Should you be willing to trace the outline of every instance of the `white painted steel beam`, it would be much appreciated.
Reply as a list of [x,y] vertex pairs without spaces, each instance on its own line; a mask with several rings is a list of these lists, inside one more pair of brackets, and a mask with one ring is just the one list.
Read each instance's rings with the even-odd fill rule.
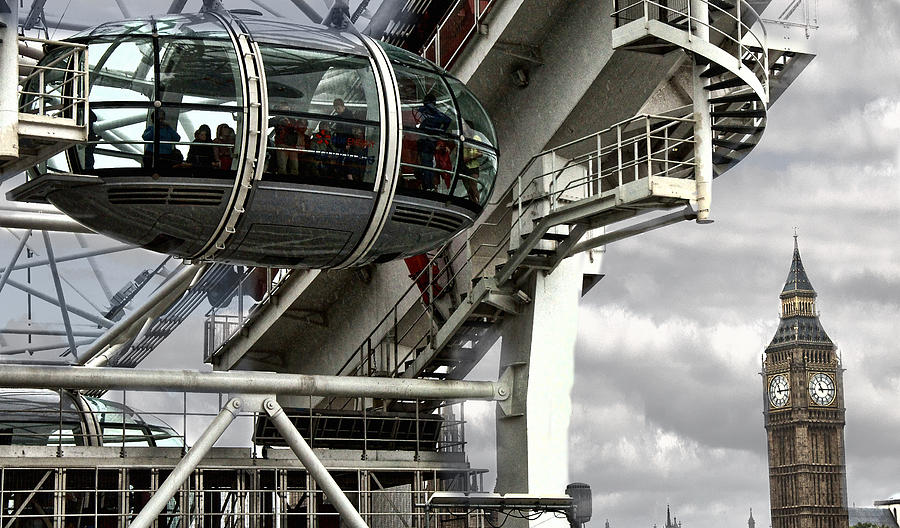
[[364,520],[302,436],[283,411],[282,407],[272,398],[264,400],[263,407],[275,427],[318,485],[324,492],[326,497],[340,514],[342,523],[351,528],[369,528]]
[[153,310],[165,309],[189,288],[195,277],[200,273],[204,266],[198,265],[191,265],[182,270],[175,276],[158,289],[138,308],[120,320],[90,346],[77,361],[80,365],[99,366],[92,363],[108,345],[112,344],[131,327],[144,324],[141,320],[148,316]]
[[502,401],[508,397],[510,390],[506,383],[486,381],[459,381],[290,374],[245,371],[223,372],[203,372],[184,370],[141,370],[106,367],[36,367],[20,365],[4,365],[0,372],[0,387],[17,388],[61,388],[83,390],[177,391],[204,393],[272,394],[281,395],[357,397],[414,400],[469,400]]
[[81,233],[94,233],[93,231],[67,216],[62,214],[27,212],[0,211],[0,228],[27,229],[32,229],[46,231]]
[[15,159],[19,157],[18,128],[18,39],[17,31],[18,13],[18,0],[11,0],[6,3],[8,9],[0,13],[0,159]]
[[168,502],[180,488],[228,427],[234,420],[240,412],[242,404],[240,399],[236,398],[230,400],[204,431],[196,443],[192,446],[166,479],[145,505],[129,526],[129,528],[148,528],[153,525],[159,515]]

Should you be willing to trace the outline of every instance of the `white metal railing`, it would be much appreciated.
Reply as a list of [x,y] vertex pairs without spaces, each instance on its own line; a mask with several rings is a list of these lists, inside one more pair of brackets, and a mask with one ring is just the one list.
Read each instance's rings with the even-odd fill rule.
[[[196,435],[218,412],[230,395],[220,393],[204,394],[186,391],[153,392],[118,390],[105,392],[102,400],[77,394],[70,397],[67,391],[54,387],[54,391],[0,391],[0,446],[28,445],[55,448],[57,457],[78,456],[79,451],[67,448],[84,446],[119,447],[124,457],[131,448],[154,447],[186,447],[197,440]],[[372,398],[368,399],[369,406],[331,414],[316,408],[316,398],[301,398],[296,408],[285,408],[285,414],[298,424],[310,446],[360,450],[365,458],[371,451],[384,450],[443,453],[461,453],[465,451],[465,401],[454,400],[433,409],[416,408],[406,412],[383,413],[371,406]],[[253,452],[260,456],[263,446],[284,445],[280,435],[260,420],[265,420],[265,413],[249,409],[237,417],[242,429],[253,434],[232,436],[219,442],[220,447],[255,447]],[[58,404],[46,403],[48,394],[59,394]]]
[[444,68],[448,68],[456,59],[462,49],[473,35],[477,33],[482,20],[498,0],[457,0],[447,15],[438,25],[433,36],[421,53],[424,57]]
[[[397,301],[339,370],[338,375],[401,375],[407,363],[434,338],[436,329],[432,325],[435,313],[445,308],[455,281],[479,280],[489,268],[506,262],[503,253],[516,233],[524,233],[523,220],[542,203],[549,203],[548,213],[582,199],[601,195],[632,181],[653,176],[692,178],[694,167],[693,120],[689,118],[642,115],[621,122],[604,130],[545,151],[534,156],[504,192],[487,206],[506,206],[506,211],[497,221],[481,223],[451,255],[449,242],[413,280]],[[506,234],[502,240],[476,244],[484,232],[501,226]],[[401,306],[408,305],[411,297],[421,299],[417,314],[401,313]],[[424,323],[429,330],[417,339],[413,335]],[[532,169],[542,164],[535,175]]]
[[87,127],[89,110],[88,101],[89,88],[87,46],[82,44],[25,37],[19,36],[19,43],[32,42],[52,49],[49,54],[36,65],[23,65],[25,75],[20,77],[20,90],[19,113],[50,117],[67,120],[74,126]]
[[[711,35],[716,34],[724,38],[724,45],[718,45],[738,59],[738,67],[749,67],[765,89],[768,97],[769,83],[769,73],[767,36],[765,24],[754,8],[745,0],[733,0],[735,7],[731,8],[706,0],[617,0],[612,16],[615,20],[616,28],[639,19],[656,20],[672,25],[677,24],[691,31],[698,25],[707,27]],[[691,1],[698,1],[708,6],[709,19],[702,20],[693,15]],[[744,18],[749,18],[750,23],[745,23]],[[727,23],[719,23],[723,18]]]
[[291,270],[270,268],[248,268],[236,284],[221,296],[228,301],[211,308],[206,314],[204,330],[204,362],[209,362],[233,336],[237,334],[244,325],[259,308],[270,300],[291,274]]

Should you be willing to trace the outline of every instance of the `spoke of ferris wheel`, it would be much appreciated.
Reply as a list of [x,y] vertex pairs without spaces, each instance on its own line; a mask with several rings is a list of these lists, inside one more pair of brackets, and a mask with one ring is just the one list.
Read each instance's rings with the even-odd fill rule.
[[183,10],[186,4],[187,0],[174,0],[170,6],[167,11],[167,14],[180,14]]
[[18,259],[26,245],[28,240],[31,235],[32,231],[28,230],[23,236],[19,242],[19,244],[9,264],[3,272],[3,274],[0,278],[0,292],[3,289]]
[[[70,347],[71,345],[66,342],[43,345],[35,345],[12,349],[6,349],[0,350],[0,356],[13,355],[43,351],[55,350]],[[74,342],[76,346],[81,346],[89,344],[94,340],[92,339],[81,339]]]
[[[113,294],[109,286],[97,264],[94,256],[88,256],[87,260],[102,291],[107,302],[111,299]],[[87,241],[83,234],[75,233],[74,236],[80,247],[87,249]]]
[[311,6],[304,0],[291,0],[294,5],[305,14],[309,17],[311,21],[317,24],[321,23],[324,17],[320,14]]
[[53,248],[48,231],[42,231],[43,239],[49,262],[51,273],[59,302],[63,321],[67,334],[67,338],[70,348],[64,355],[71,354],[77,357],[77,346],[72,331],[68,308],[54,257]]
[[132,18],[132,16],[126,5],[124,4],[123,0],[115,0],[124,18],[129,19],[127,18]]
[[[55,306],[59,306],[59,302],[54,297],[26,284],[20,283],[10,278],[6,282],[11,286],[34,296]],[[73,306],[69,306],[68,311],[86,320],[94,323],[102,327],[109,328],[113,326],[115,322]]]
[[[104,314],[105,310],[97,305],[77,287],[70,281],[64,275],[60,274],[61,280],[75,292],[82,299],[87,303],[99,314]],[[39,255],[42,254],[30,245],[26,244],[26,246],[34,255]],[[13,230],[8,229],[6,230],[12,234],[12,236],[18,239],[19,237]],[[30,267],[27,264],[20,267],[19,269]],[[21,289],[12,282],[14,281],[9,281],[11,285]]]
[[249,0],[254,4],[258,6],[272,15],[278,18],[285,18],[284,16],[270,7],[260,0]]
[[[86,258],[90,261],[93,257],[103,255],[121,252],[138,248],[138,246],[124,244],[119,245],[107,248],[90,250],[82,252],[74,253],[56,257],[54,261],[58,264],[65,262]],[[19,263],[11,267],[12,271],[28,268],[34,268],[49,265],[49,259],[41,259],[43,260],[30,261],[26,263]],[[5,272],[6,268],[0,268],[0,272]]]

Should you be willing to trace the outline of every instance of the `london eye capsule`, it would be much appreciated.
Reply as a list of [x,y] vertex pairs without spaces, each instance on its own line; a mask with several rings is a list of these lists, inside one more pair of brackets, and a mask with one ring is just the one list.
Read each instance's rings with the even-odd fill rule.
[[[496,138],[487,113],[463,84],[423,58],[362,35],[322,27],[219,12],[109,22],[68,39],[88,46],[90,140],[50,160],[40,175],[9,193],[10,199],[49,202],[93,230],[149,249],[193,260],[210,260],[278,267],[346,267],[419,254],[436,247],[473,223],[491,195],[497,168]],[[42,62],[49,64],[63,54],[50,48]],[[60,82],[46,74],[43,83]]]

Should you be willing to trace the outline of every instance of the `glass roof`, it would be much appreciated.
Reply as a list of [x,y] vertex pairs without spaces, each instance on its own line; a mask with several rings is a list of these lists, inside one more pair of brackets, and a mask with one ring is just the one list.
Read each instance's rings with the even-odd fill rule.
[[[183,6],[179,6],[179,0],[168,0],[160,2],[148,2],[141,0],[121,0],[117,2],[97,2],[93,0],[72,0],[68,2],[37,2],[37,6],[43,4],[47,23],[47,28],[51,38],[58,39],[66,38],[74,33],[96,26],[99,21],[116,21],[124,19],[145,19],[150,16],[161,17],[167,13],[197,13],[203,6],[202,0],[186,0]],[[332,2],[328,0],[221,0],[223,5],[231,11],[257,12],[264,16],[285,22],[298,24],[319,25],[318,20],[326,15]],[[383,0],[370,0],[354,25],[358,30],[365,32],[373,18],[383,18],[386,13],[382,13]],[[25,0],[24,5],[19,8],[19,18],[22,23],[28,18],[35,0]],[[236,15],[247,18],[254,16],[246,14]]]

